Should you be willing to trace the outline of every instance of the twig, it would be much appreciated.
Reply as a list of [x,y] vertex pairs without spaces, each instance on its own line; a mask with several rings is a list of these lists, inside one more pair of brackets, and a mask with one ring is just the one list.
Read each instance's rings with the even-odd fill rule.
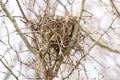
[[19,0],[16,0],[16,1],[21,12],[26,21],[28,22],[28,20],[24,13],[24,12],[20,4]]
[[71,70],[67,76],[68,77],[64,77],[64,79],[68,78],[73,72],[81,63],[81,61],[89,54],[84,54],[79,60],[72,70]]
[[66,14],[69,14],[69,12],[66,6],[59,0],[56,0],[63,6],[64,10],[65,8]]
[[6,15],[10,20],[13,24],[16,30],[26,45],[29,50],[33,53],[36,54],[40,52],[36,50],[37,49],[32,48],[30,44],[26,38],[20,30],[18,25],[16,21],[12,15],[10,13],[5,7],[2,1],[3,0],[0,0],[0,4],[3,10],[6,14]]
[[[90,36],[93,41],[95,41],[95,43],[92,45],[92,47],[90,48],[88,53],[91,51],[92,48],[97,44],[101,45],[102,47],[103,45],[100,44],[100,42],[99,42],[104,35],[107,33],[108,30],[109,30],[114,22],[116,20],[117,17],[111,22],[110,26],[105,31],[104,33],[101,35],[98,40],[95,40],[92,38],[92,36]],[[107,46],[106,47],[107,48]],[[105,47],[105,46],[104,46]]]
[[120,14],[118,10],[113,1],[114,0],[110,0],[111,3],[116,12],[119,17],[120,17]]
[[[102,47],[108,50],[116,53],[120,53],[120,51],[115,49],[111,48],[105,44],[99,42],[104,35],[106,32],[107,34],[108,29],[109,30],[116,19],[117,17],[111,22],[110,26],[105,30],[105,31],[99,38],[98,40],[97,40],[91,36],[89,35],[88,35],[90,39],[94,42],[95,42],[91,47],[88,52],[89,53],[94,46],[97,45]],[[82,29],[83,32],[87,34],[88,34],[86,31]]]
[[9,67],[0,59],[1,62],[6,68],[15,78],[17,80],[19,80],[17,76],[13,73]]

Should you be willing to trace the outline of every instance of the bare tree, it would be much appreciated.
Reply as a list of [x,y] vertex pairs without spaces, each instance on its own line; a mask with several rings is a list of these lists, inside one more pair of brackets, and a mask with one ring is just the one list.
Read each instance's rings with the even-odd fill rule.
[[[106,69],[106,68],[105,64],[99,61],[94,58],[96,55],[100,55],[101,58],[103,54],[93,54],[92,56],[92,53],[97,53],[106,50],[106,52],[119,53],[120,53],[119,48],[113,48],[109,45],[113,43],[111,43],[106,41],[106,37],[111,39],[112,35],[113,35],[119,38],[119,36],[113,26],[115,22],[118,24],[117,20],[120,15],[119,10],[118,11],[116,4],[119,2],[111,0],[110,0],[108,5],[110,5],[110,10],[106,3],[102,0],[91,0],[91,2],[88,0],[80,0],[79,5],[77,6],[76,4],[78,0],[22,0],[15,0],[15,5],[17,5],[17,10],[19,11],[20,15],[13,15],[14,11],[10,11],[10,1],[7,0],[4,2],[1,0],[0,1],[1,10],[0,11],[1,15],[0,15],[2,19],[5,18],[5,20],[1,20],[2,23],[4,27],[3,27],[6,33],[7,34],[1,37],[0,38],[0,42],[3,47],[3,52],[0,56],[0,61],[5,69],[6,71],[1,71],[1,73],[5,74],[3,80],[13,79],[20,80],[26,79],[31,80],[57,80],[55,79],[64,80],[97,80],[108,79],[101,75],[107,75],[98,70],[98,73],[93,73],[98,75],[96,79],[96,77],[91,79],[90,75],[87,69],[88,66],[89,68],[89,63],[90,61],[90,65],[98,64],[103,67],[99,70],[102,70],[102,68]],[[97,23],[99,19],[96,18],[90,10],[91,10],[89,6],[90,4],[94,4],[99,6],[99,8],[101,4],[104,8],[107,8],[106,13],[114,14],[116,16],[110,21],[109,22],[107,28],[102,29],[98,27],[99,23]],[[12,43],[17,39],[19,43]],[[78,8],[76,13],[75,11],[75,7],[79,7]],[[97,72],[97,67],[93,66],[93,67]],[[8,57],[8,52],[10,57],[9,59],[5,58]],[[8,25],[12,23],[12,27]],[[26,72],[31,72],[31,75]],[[8,21],[9,18],[10,23],[6,21]],[[11,33],[11,28],[13,29]],[[12,40],[13,36],[15,36],[14,39],[13,38]],[[116,46],[117,44],[119,42],[116,42]],[[28,60],[29,61],[24,61],[24,60]],[[116,66],[119,68],[119,65]],[[98,47],[98,49],[95,48]],[[27,54],[27,56],[24,55]]]

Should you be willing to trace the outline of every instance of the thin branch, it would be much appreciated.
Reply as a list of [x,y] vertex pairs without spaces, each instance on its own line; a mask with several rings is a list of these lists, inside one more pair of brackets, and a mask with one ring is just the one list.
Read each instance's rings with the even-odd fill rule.
[[74,67],[69,73],[65,78],[64,76],[64,79],[68,78],[73,72],[81,63],[81,61],[89,54],[84,54],[79,60],[75,66]]
[[6,14],[6,15],[10,20],[13,24],[16,30],[26,45],[29,50],[33,53],[35,54],[39,53],[36,49],[32,48],[30,44],[26,38],[20,30],[18,25],[16,21],[12,15],[10,13],[5,7],[2,1],[3,0],[0,0],[0,4],[3,10]]
[[[92,46],[89,50],[88,54],[92,48],[97,44],[99,43],[100,45],[100,42],[99,42],[101,39],[107,32],[109,30],[116,19],[117,17],[111,22],[110,26],[105,30],[105,31],[99,38]],[[91,35],[91,39],[94,40],[92,37]],[[101,44],[101,46],[102,46],[102,45]]]
[[119,53],[120,53],[120,51],[116,49],[114,49],[108,46],[105,45],[107,44],[103,44],[99,42],[91,36],[89,36],[92,41],[97,42],[96,45],[100,46],[112,52]]
[[113,1],[114,0],[110,0],[111,3],[116,12],[119,17],[120,17],[120,14],[118,10]]
[[14,76],[16,80],[19,80],[17,76],[13,73],[9,67],[0,59],[1,62],[10,73]]
[[24,13],[24,12],[20,4],[19,0],[16,0],[16,1],[21,12],[26,21],[28,22],[28,20],[25,14]]
[[66,14],[69,14],[69,12],[66,6],[59,0],[56,0],[63,6],[64,10],[65,8]]
[[[120,51],[116,49],[114,49],[108,46],[107,45],[100,42],[99,42],[101,39],[107,32],[109,30],[116,19],[117,17],[111,22],[110,26],[105,30],[105,31],[99,38],[98,40],[97,40],[91,36],[89,35],[88,35],[90,39],[94,42],[95,42],[91,47],[91,49],[90,47],[88,54],[92,48],[96,45],[100,46],[108,50],[116,53],[120,53]],[[86,33],[87,35],[88,33],[84,30],[82,28],[82,31]]]

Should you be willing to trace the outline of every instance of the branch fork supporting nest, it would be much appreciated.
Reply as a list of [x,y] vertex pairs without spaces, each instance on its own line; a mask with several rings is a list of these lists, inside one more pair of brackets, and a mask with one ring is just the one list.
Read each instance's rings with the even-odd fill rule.
[[[71,39],[75,25],[77,22],[76,17],[72,17],[56,16],[58,17],[54,16],[52,17],[45,15],[44,17],[40,16],[38,18],[36,21],[33,21],[31,22],[32,24],[31,28],[33,32],[37,32],[35,33],[34,34],[34,38],[35,40],[31,42],[37,42],[36,45],[34,45],[35,48],[40,51],[40,54],[39,54],[42,59],[43,59],[45,70],[49,72],[49,70],[53,69],[52,70],[53,72],[50,73],[53,73],[56,66],[56,64],[59,60],[59,57],[60,55],[65,56],[64,54],[65,50],[69,47],[69,42]],[[74,45],[73,48],[75,47]],[[40,62],[39,60],[38,62]]]

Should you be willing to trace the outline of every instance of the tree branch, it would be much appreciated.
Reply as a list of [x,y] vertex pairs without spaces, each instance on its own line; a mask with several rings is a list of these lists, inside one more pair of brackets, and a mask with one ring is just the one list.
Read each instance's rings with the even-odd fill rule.
[[5,7],[5,6],[2,1],[3,0],[0,0],[0,4],[3,10],[6,14],[6,15],[10,20],[13,24],[16,30],[26,45],[29,50],[33,53],[36,54],[40,52],[36,50],[37,49],[32,48],[30,44],[24,35],[20,30],[18,25],[16,21],[12,15],[10,13]]
[[7,65],[0,59],[1,62],[10,73],[14,76],[16,80],[20,80],[18,78]]
[[28,22],[28,20],[25,14],[24,13],[24,12],[20,4],[19,0],[16,0],[16,1],[21,12],[26,21]]
[[71,39],[69,42],[69,46],[63,53],[63,54],[59,55],[59,60],[56,65],[56,67],[54,71],[54,73],[56,73],[57,74],[59,70],[64,58],[63,55],[64,54],[64,56],[68,55],[70,53],[71,49],[76,41],[79,28],[80,28],[80,24],[79,23],[83,13],[84,3],[85,5],[85,0],[82,0],[80,4],[80,7],[79,12],[77,16],[78,18],[76,23],[75,24],[74,28]]
[[[120,53],[120,51],[116,49],[111,48],[105,44],[99,42],[102,38],[107,32],[110,28],[113,28],[111,27],[114,22],[117,18],[116,16],[111,23],[110,25],[105,31],[98,39],[99,40],[97,40],[90,35],[88,35],[89,38],[94,42],[95,42],[90,48],[88,52],[89,53],[94,46],[95,48],[95,44],[96,45],[100,46],[108,50],[116,53]],[[82,30],[83,32],[87,34],[88,34],[83,28]]]

